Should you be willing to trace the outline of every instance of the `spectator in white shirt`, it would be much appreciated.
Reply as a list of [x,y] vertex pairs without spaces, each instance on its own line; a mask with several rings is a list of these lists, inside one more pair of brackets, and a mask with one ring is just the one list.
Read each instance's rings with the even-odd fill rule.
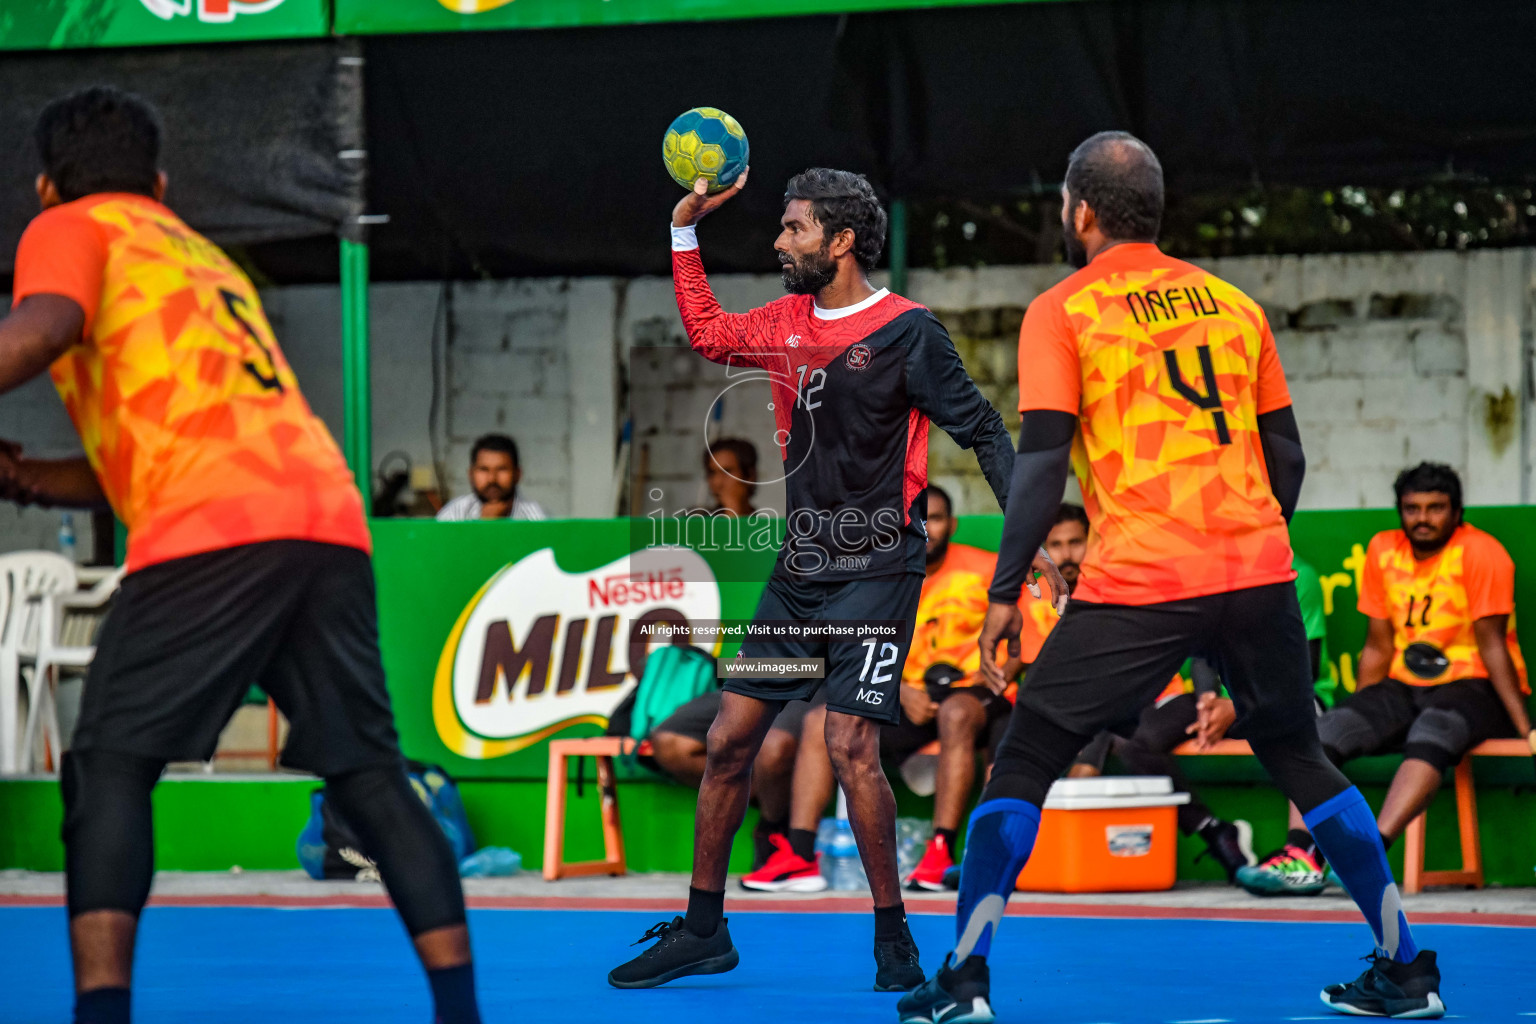
[[472,448],[469,480],[472,491],[445,504],[435,517],[442,522],[454,522],[508,518],[522,520],[542,520],[548,518],[546,511],[535,501],[518,495],[517,487],[522,475],[517,446],[512,438],[499,434],[489,434],[477,439]]

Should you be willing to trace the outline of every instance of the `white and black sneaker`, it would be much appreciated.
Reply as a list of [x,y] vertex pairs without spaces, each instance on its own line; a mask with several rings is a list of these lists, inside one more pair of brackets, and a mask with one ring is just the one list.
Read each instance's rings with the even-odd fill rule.
[[897,1007],[901,1024],[990,1024],[995,1016],[989,1002],[989,970],[984,957],[972,956],[953,969],[950,965],[953,954],[949,954],[933,978],[925,981],[916,989],[901,998]]
[[1412,962],[1404,964],[1375,952],[1365,958],[1371,962],[1371,967],[1353,982],[1328,986],[1321,993],[1322,1003],[1339,1012],[1353,1015],[1387,1017],[1397,1019],[1434,1019],[1444,1016],[1445,1008],[1439,994],[1440,977],[1434,951],[1421,950]]
[[1199,834],[1207,848],[1196,856],[1196,861],[1210,855],[1220,864],[1227,875],[1229,884],[1235,884],[1238,870],[1255,865],[1257,861],[1252,844],[1252,829],[1250,823],[1241,819],[1230,822],[1215,820],[1200,829]]
[[739,965],[739,955],[730,938],[724,918],[713,935],[705,937],[696,936],[684,927],[684,917],[678,916],[671,921],[663,921],[649,929],[635,944],[653,939],[657,940],[653,946],[637,957],[611,971],[608,976],[609,983],[616,988],[645,988],[654,987],[684,976],[724,973]]

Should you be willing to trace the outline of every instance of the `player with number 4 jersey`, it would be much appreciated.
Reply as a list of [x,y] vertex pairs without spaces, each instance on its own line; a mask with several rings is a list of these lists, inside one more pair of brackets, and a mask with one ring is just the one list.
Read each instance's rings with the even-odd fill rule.
[[898,1003],[903,1024],[983,1024],[993,1019],[987,955],[1016,880],[1030,857],[1049,786],[1097,732],[1151,702],[1186,658],[1199,655],[1218,666],[1239,715],[1234,730],[1299,809],[1373,929],[1372,967],[1356,982],[1325,988],[1322,1001],[1347,1013],[1415,1017],[1442,1015],[1435,954],[1415,945],[1368,804],[1324,754],[1317,732],[1308,643],[1296,595],[1287,523],[1299,498],[1305,459],[1275,343],[1261,308],[1236,288],[1196,266],[1166,256],[1155,245],[1163,208],[1162,168],[1148,146],[1124,132],[1104,132],[1087,139],[1070,156],[1063,188],[1063,230],[1070,261],[1081,269],[1034,300],[1022,325],[1019,346],[1021,435],[987,619],[979,639],[984,675],[1000,677],[993,653],[1001,636],[1017,651],[1019,590],[1031,552],[1046,537],[1070,467],[1075,466],[1094,528],[1073,597],[1025,679],[983,795],[970,820],[956,915],[956,946],[936,974]]
[[[827,751],[846,796],[875,906],[876,989],[909,990],[923,978],[902,905],[895,855],[894,798],[879,765],[879,726],[899,721],[899,688],[926,566],[927,435],[930,420],[975,454],[1001,505],[1015,460],[1002,419],[970,380],[947,333],[930,311],[868,281],[885,242],[886,215],[867,180],[849,172],[813,168],[789,181],[776,249],[789,295],[745,314],[723,312],[707,283],[695,230],[697,221],[741,190],[747,178],[710,197],[703,181],[674,210],[671,235],[677,301],[691,345],[701,356],[768,380],[787,483],[786,538],[753,618],[813,628],[829,622],[848,628],[845,638],[749,639],[740,648],[743,664],[766,659],[817,659],[821,672],[729,674],[711,736],[696,818],[694,868],[687,913],[646,933],[657,943],[608,975],[616,987],[650,987],[687,975],[729,971],[739,961],[721,913],[730,844],[745,815],[752,760],[783,703],[827,691]],[[1036,563],[1065,596],[1066,586],[1043,553]]]

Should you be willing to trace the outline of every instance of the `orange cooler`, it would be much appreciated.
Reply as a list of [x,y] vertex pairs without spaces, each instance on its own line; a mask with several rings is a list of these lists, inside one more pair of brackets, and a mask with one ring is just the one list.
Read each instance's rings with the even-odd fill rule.
[[1189,801],[1188,793],[1174,793],[1168,777],[1109,777],[1055,781],[1045,801],[1039,833],[1030,859],[1017,881],[1018,890],[1042,892],[1077,892],[1154,891],[1171,889],[1176,881],[1177,807]]

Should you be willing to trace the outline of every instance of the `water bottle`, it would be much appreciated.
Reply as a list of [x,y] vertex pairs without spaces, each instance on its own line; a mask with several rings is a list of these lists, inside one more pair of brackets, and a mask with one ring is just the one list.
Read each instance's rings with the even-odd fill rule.
[[838,819],[829,843],[828,860],[829,867],[828,880],[830,889],[840,891],[853,891],[867,889],[868,884],[856,841],[849,823],[843,819]]
[[72,513],[64,512],[61,516],[61,523],[58,534],[59,552],[71,562],[76,562],[76,541]]
[[904,878],[914,870],[922,857],[932,833],[931,822],[922,819],[910,818],[897,818],[896,823],[896,844],[899,877]]
[[515,874],[521,870],[521,856],[510,848],[492,846],[483,848],[460,861],[459,870],[460,876],[464,878],[487,877],[503,877]]

